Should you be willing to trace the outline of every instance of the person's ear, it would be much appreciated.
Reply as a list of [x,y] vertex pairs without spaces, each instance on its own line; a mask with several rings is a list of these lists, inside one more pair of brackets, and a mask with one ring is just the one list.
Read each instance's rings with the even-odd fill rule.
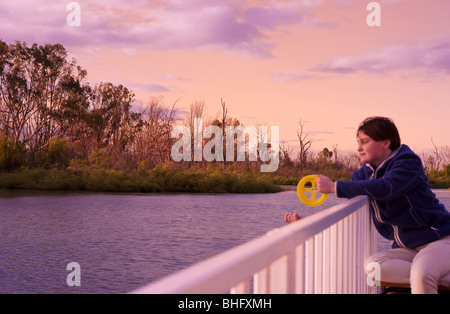
[[384,147],[385,149],[386,150],[390,148],[391,144],[391,140],[386,140],[385,143]]

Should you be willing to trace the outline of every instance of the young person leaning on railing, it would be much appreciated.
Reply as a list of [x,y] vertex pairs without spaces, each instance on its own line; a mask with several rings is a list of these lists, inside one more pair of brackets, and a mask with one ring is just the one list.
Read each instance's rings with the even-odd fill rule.
[[[351,175],[351,182],[341,181],[334,182],[326,176],[320,176],[315,182],[317,188],[320,193],[334,193],[341,198],[351,198],[360,195],[368,195],[370,202],[370,211],[375,226],[380,234],[391,241],[392,249],[384,252],[380,252],[368,258],[366,264],[373,262],[378,263],[381,269],[381,281],[402,284],[410,284],[412,293],[437,293],[439,285],[450,286],[450,214],[432,192],[420,158],[406,145],[401,145],[399,133],[392,119],[381,117],[371,117],[362,122],[357,132],[358,151],[363,166]],[[289,224],[301,218],[297,213],[286,215],[285,219]]]

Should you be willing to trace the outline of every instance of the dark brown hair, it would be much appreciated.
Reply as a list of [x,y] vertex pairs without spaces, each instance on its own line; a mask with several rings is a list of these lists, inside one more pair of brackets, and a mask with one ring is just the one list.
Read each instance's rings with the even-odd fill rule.
[[393,151],[400,147],[401,143],[400,137],[397,128],[394,123],[390,118],[382,117],[369,117],[362,122],[358,128],[357,135],[362,131],[363,132],[374,140],[377,141],[390,140],[391,142],[390,149]]

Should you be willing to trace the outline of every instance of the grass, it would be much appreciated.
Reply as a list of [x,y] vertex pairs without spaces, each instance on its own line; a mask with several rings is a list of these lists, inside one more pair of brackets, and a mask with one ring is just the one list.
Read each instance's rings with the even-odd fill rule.
[[24,168],[15,171],[0,174],[0,189],[20,189],[66,191],[120,192],[162,193],[167,192],[200,193],[273,193],[280,192],[281,188],[272,182],[270,178],[254,174],[229,172],[217,169],[213,170],[194,170],[184,171],[178,167],[163,165],[149,171],[140,171],[130,172],[107,169],[68,169],[64,170],[56,169],[28,169]]

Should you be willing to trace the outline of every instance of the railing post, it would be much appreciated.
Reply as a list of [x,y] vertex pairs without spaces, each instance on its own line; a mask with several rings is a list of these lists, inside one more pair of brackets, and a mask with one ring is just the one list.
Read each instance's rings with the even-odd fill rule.
[[344,266],[344,258],[345,254],[344,252],[344,248],[342,245],[344,237],[344,224],[343,220],[340,220],[337,224],[337,243],[336,247],[337,253],[336,259],[337,257],[337,263],[336,267],[337,271],[336,278],[337,284],[337,291],[336,293],[340,294],[344,293],[344,285],[343,281],[344,276],[343,272]]
[[288,269],[289,271],[288,262],[289,260],[288,255],[284,255],[270,265],[269,280],[270,284],[269,289],[269,293],[274,294],[284,294],[288,293],[288,284],[289,278]]
[[270,268],[266,267],[259,271],[254,274],[254,293],[257,294],[268,294],[269,292],[269,269]]
[[331,265],[332,263],[330,251],[331,251],[331,247],[330,228],[328,228],[322,232],[323,240],[323,263],[322,261],[323,267],[323,281],[322,285],[323,285],[322,293],[327,294],[331,293],[330,292],[330,288],[331,272]]
[[315,244],[314,267],[314,280],[315,284],[314,291],[315,294],[319,294],[323,293],[323,270],[324,266],[323,259],[323,236],[322,231],[315,236]]
[[305,244],[303,243],[296,248],[296,252],[295,254],[296,258],[295,265],[296,270],[295,275],[295,288],[294,293],[299,294],[304,294],[305,292],[306,279],[305,272],[306,263],[305,262]]
[[296,255],[296,249],[295,249],[287,255],[287,294],[291,294],[295,293],[295,289],[297,273],[296,260],[297,256]]
[[338,227],[336,224],[330,227],[330,245],[329,260],[330,266],[329,270],[330,274],[330,279],[329,284],[330,286],[329,293],[333,294],[337,294],[338,273],[340,273],[338,266],[338,231]]
[[237,285],[230,290],[230,294],[249,294],[251,291],[251,286],[250,279],[247,279]]
[[306,241],[305,248],[305,293],[308,294],[313,294],[314,292],[314,272],[315,274],[314,262],[315,250],[314,252],[315,244],[315,239],[314,237]]

